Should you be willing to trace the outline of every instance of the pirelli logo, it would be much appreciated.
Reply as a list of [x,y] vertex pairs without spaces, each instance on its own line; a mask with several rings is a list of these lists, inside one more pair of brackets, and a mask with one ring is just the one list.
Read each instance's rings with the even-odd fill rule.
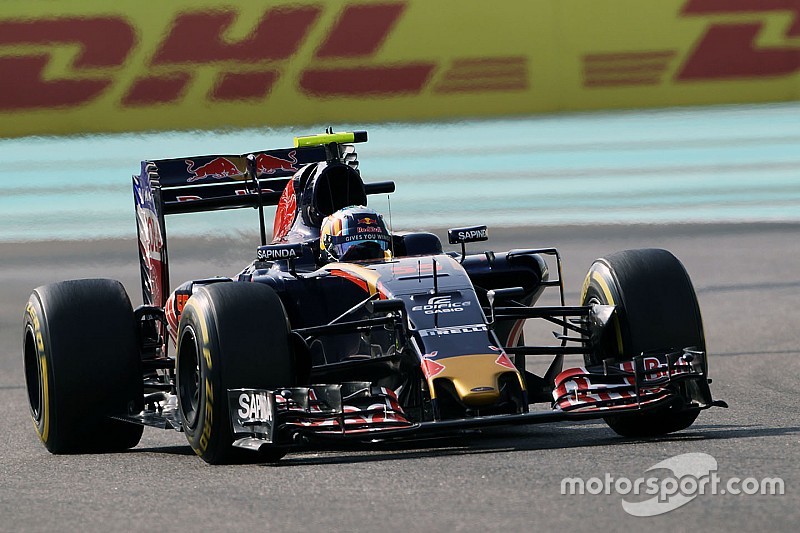
[[488,331],[488,327],[486,325],[478,324],[476,325],[471,325],[454,327],[425,329],[419,331],[420,337],[435,337],[455,335],[478,332],[484,332]]

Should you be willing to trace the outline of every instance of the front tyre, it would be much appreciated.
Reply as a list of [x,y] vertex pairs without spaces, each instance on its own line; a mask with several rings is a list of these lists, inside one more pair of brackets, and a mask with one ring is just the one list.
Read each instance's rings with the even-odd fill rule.
[[127,294],[119,282],[105,279],[85,279],[57,283],[40,287],[34,290],[25,309],[23,347],[25,377],[31,414],[37,435],[50,452],[58,454],[125,450],[134,446],[140,441],[143,430],[142,426],[109,418],[114,415],[136,414],[143,409],[143,384],[135,317]]
[[[246,388],[274,389],[293,386],[295,382],[295,365],[289,337],[289,326],[285,311],[278,295],[268,286],[255,283],[228,282],[208,285],[197,290],[188,301],[182,313],[178,330],[176,373],[179,406],[183,419],[183,428],[189,443],[197,455],[212,465],[238,460],[238,455],[234,449],[227,394],[227,389]],[[278,460],[283,454],[282,450],[273,448],[264,456],[268,460]]]
[[[581,301],[582,305],[597,304],[616,305],[616,313],[585,360],[587,365],[601,364],[605,360],[616,362],[628,361],[644,352],[692,347],[705,352],[705,337],[698,302],[690,278],[680,261],[668,251],[659,249],[641,249],[619,252],[597,260],[591,266],[584,282]],[[697,409],[687,409],[681,405],[671,405],[645,412],[607,416],[604,421],[619,435],[631,437],[652,437],[680,430],[690,426],[699,414]],[[708,385],[703,382],[700,393],[705,394]]]

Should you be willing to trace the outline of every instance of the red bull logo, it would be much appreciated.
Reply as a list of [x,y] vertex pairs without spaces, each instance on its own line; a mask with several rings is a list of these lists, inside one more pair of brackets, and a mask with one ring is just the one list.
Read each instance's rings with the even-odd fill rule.
[[293,150],[287,154],[289,159],[285,159],[266,154],[259,154],[256,158],[256,166],[258,175],[269,174],[273,174],[279,171],[285,171],[293,173],[299,169],[295,166],[298,162],[296,158],[296,151]]
[[383,233],[383,229],[379,224],[378,218],[368,216],[367,217],[359,218],[358,220],[357,233],[369,233],[373,234],[378,233]]
[[445,370],[445,366],[438,362],[433,359],[438,355],[438,351],[434,351],[428,354],[424,354],[421,364],[423,372],[427,379],[431,379]]
[[185,160],[187,167],[187,172],[191,175],[186,181],[190,183],[203,179],[223,179],[227,177],[240,176],[245,175],[236,165],[226,158],[218,157],[197,168],[194,167],[195,163],[191,160]]
[[502,349],[492,345],[490,345],[489,348],[494,351],[500,352],[500,354],[495,361],[495,363],[501,366],[508,368],[512,370],[517,370],[514,364],[507,355]]

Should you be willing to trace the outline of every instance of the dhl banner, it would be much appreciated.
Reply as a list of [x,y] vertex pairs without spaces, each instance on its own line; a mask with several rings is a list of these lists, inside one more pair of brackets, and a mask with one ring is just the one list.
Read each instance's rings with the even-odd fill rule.
[[173,0],[164,3],[133,0],[3,0],[0,4],[0,136],[233,127],[413,121],[580,110],[790,100],[800,98],[800,0],[392,0]]

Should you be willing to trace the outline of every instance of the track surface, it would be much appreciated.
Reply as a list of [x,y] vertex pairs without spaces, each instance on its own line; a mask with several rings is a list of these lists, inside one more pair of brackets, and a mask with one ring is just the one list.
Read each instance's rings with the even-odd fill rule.
[[[258,464],[210,467],[194,456],[180,433],[147,429],[140,445],[128,453],[104,455],[52,456],[38,443],[29,419],[21,360],[21,315],[30,289],[43,283],[77,277],[113,277],[122,280],[135,302],[140,299],[134,242],[0,244],[0,406],[0,530],[7,531],[141,531],[159,529],[230,530],[244,526],[272,531],[301,528],[316,530],[403,530],[612,531],[633,527],[656,531],[691,530],[718,531],[795,530],[800,513],[800,396],[795,382],[800,368],[800,320],[797,308],[800,295],[800,225],[713,225],[704,226],[519,229],[493,232],[490,244],[496,250],[530,246],[558,246],[564,258],[568,303],[576,303],[582,277],[594,258],[621,249],[655,246],[670,249],[683,261],[696,286],[704,316],[715,397],[729,401],[731,408],[706,410],[690,429],[651,442],[618,438],[601,422],[528,426],[412,443],[313,451],[289,455],[276,466]],[[785,496],[702,495],[679,509],[653,518],[637,518],[624,513],[621,494],[571,496],[560,494],[562,477],[642,477],[657,462],[687,452],[705,452],[717,459],[719,477],[781,477],[785,483]],[[231,274],[251,256],[251,245],[233,242],[170,242],[174,281],[213,274]]]

